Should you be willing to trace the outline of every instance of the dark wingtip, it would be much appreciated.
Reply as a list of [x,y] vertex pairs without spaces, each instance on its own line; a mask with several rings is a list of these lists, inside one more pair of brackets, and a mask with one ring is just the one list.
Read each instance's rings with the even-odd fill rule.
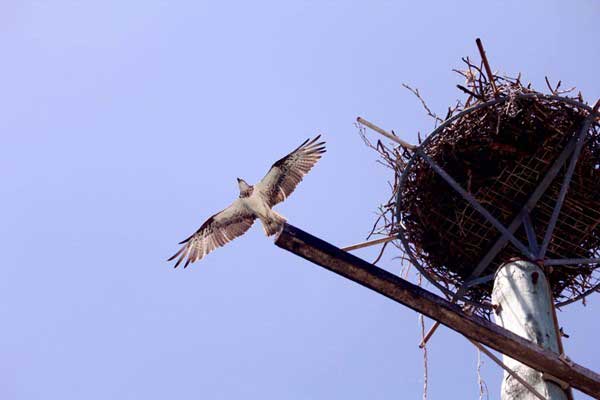
[[175,268],[177,268],[180,264],[182,261],[184,257],[182,256],[181,256],[176,263],[174,267]]
[[311,145],[315,143],[321,136],[321,134],[319,134],[319,135],[312,139],[309,144]]
[[300,148],[306,145],[310,140],[310,138],[306,139],[298,148]]
[[310,147],[314,147],[315,145],[314,143],[321,137],[321,133],[314,138],[311,139],[311,138],[306,139],[302,144],[292,151],[292,153],[301,150],[299,149],[303,149],[303,150]]
[[170,257],[167,261],[171,261],[181,254],[184,251],[185,247],[183,247],[177,251],[174,255]]

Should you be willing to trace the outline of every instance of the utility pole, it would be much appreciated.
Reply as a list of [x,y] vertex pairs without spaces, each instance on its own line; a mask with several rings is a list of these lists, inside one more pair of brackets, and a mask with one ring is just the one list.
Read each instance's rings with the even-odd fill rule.
[[[560,339],[555,322],[552,297],[547,280],[542,269],[537,265],[527,261],[519,260],[503,264],[496,274],[492,296],[495,318],[497,324],[514,333],[537,344],[546,349],[560,355],[561,351]],[[523,363],[505,355],[504,363],[530,385],[549,400],[567,400],[569,396],[564,382],[531,368]],[[535,395],[526,387],[505,371],[501,392],[501,400],[531,400],[536,399]]]
[[[481,42],[476,39],[482,63],[478,65],[464,58],[468,70],[458,72],[465,77],[467,87],[456,85],[469,96],[465,103],[450,108],[444,120],[431,111],[417,90],[407,87],[421,102],[429,115],[436,120],[436,128],[415,146],[359,116],[356,122],[384,136],[398,145],[391,147],[378,141],[376,145],[364,140],[381,155],[381,162],[396,172],[391,199],[382,204],[380,216],[372,232],[385,232],[386,237],[339,249],[287,224],[276,241],[277,245],[411,308],[437,321],[420,341],[422,348],[441,323],[460,333],[505,370],[501,396],[502,400],[572,400],[572,386],[600,400],[600,375],[572,363],[564,354],[555,309],[582,299],[600,289],[600,277],[591,275],[600,266],[600,226],[589,217],[600,211],[600,202],[594,193],[600,181],[599,158],[594,146],[600,139],[600,99],[592,107],[579,98],[569,97],[546,82],[552,94],[544,94],[522,84],[520,75],[513,79],[494,75]],[[386,243],[395,238],[402,252],[401,259],[407,261],[450,301],[438,297],[345,252],[379,243]],[[490,316],[493,311],[497,325],[476,315]],[[505,361],[500,360],[487,347],[502,353]],[[560,303],[554,303],[553,292],[562,294]],[[555,267],[550,281],[544,273]]]
[[[549,268],[557,267],[552,277],[554,282],[567,282],[567,286],[575,288],[558,306],[579,300],[600,289],[600,281],[586,278],[600,262],[596,255],[600,242],[587,246],[585,235],[599,227],[595,225],[582,229],[590,212],[597,212],[600,203],[587,203],[589,188],[597,184],[571,185],[571,181],[582,182],[583,177],[597,172],[576,170],[579,158],[586,160],[591,152],[585,149],[598,135],[596,130],[600,100],[592,107],[567,97],[530,92],[519,86],[517,94],[499,95],[490,69],[486,64],[489,86],[483,85],[477,103],[449,116],[417,146],[408,146],[394,135],[361,118],[357,122],[398,143],[404,149],[397,158],[390,157],[390,149],[377,149],[399,178],[393,190],[397,202],[385,211],[395,223],[385,226],[388,238],[396,234],[404,251],[403,257],[453,302],[462,301],[474,310],[488,306],[479,300],[490,295],[497,324],[558,358],[565,365],[571,365],[563,351],[550,284],[541,266]],[[455,145],[458,138],[466,143],[474,134],[479,144],[481,132],[493,125],[497,135],[506,109],[502,104],[517,98],[524,116],[528,104],[544,99],[538,106],[552,110],[552,104],[576,108],[580,121],[572,121],[569,135],[560,131],[562,143],[559,147],[550,145],[547,138],[518,163],[490,176],[483,174],[478,178],[482,186],[474,190],[471,185],[479,171],[469,166],[478,165],[477,154],[462,151],[458,158]],[[518,352],[510,355],[506,344],[486,343],[453,326],[505,370],[501,394],[502,400],[572,400],[571,386],[578,387],[568,374],[560,376],[534,365]],[[477,118],[482,109],[495,110],[499,119],[483,124]],[[440,178],[460,197],[460,201],[448,196],[445,204]],[[506,126],[515,143],[530,133]],[[420,347],[424,346],[440,323],[445,324],[440,318],[432,317],[437,321],[422,339]],[[490,154],[498,156],[495,165],[499,167],[508,160],[490,146]],[[504,363],[481,345],[485,344],[504,354]],[[505,260],[515,256],[534,261],[513,261],[500,265],[495,259]],[[598,165],[596,159],[580,162],[580,169],[589,164]],[[519,201],[504,208],[498,206],[518,197]],[[535,229],[545,225],[545,231],[538,238]],[[543,129],[543,135],[557,128],[553,125]],[[467,298],[470,291],[479,290],[473,298]],[[461,281],[457,286],[456,276],[468,276]],[[437,175],[437,180],[429,179],[432,171]],[[515,90],[505,85],[501,88],[505,91]],[[467,243],[479,243],[465,250]],[[529,160],[541,161],[535,167]],[[479,41],[483,62],[487,64]],[[494,280],[493,290],[487,282]],[[349,249],[366,246],[362,243]],[[565,287],[554,287],[564,292]]]

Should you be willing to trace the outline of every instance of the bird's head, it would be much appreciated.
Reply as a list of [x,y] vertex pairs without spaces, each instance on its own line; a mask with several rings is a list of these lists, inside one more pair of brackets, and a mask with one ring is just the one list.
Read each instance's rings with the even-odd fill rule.
[[239,188],[240,192],[240,197],[249,197],[252,192],[253,187],[247,183],[247,182],[240,178],[237,178]]

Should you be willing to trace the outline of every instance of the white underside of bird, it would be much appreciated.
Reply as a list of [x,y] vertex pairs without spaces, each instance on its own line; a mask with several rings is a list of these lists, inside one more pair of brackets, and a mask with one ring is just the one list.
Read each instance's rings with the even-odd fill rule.
[[234,207],[240,207],[246,210],[256,218],[260,220],[263,226],[265,234],[268,236],[272,235],[282,228],[283,225],[286,221],[286,219],[270,207],[262,194],[258,191],[254,191],[249,197],[237,199],[232,205]]
[[260,220],[267,236],[275,235],[287,220],[271,208],[277,204],[286,200],[302,179],[312,168],[321,157],[325,150],[324,142],[317,143],[320,135],[311,140],[307,140],[292,152],[275,163],[261,181],[253,186],[238,178],[240,196],[228,207],[211,217],[192,235],[180,243],[185,245],[168,260],[177,259],[175,267],[185,260],[184,268],[191,263],[201,259],[216,248],[224,245],[247,231],[256,219]]

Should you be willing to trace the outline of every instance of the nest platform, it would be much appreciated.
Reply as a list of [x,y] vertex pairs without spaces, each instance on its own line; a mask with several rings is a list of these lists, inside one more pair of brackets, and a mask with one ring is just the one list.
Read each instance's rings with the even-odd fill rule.
[[[579,98],[542,94],[522,85],[518,79],[498,78],[494,86],[481,75],[474,85],[464,106],[459,103],[439,126],[415,149],[385,147],[379,142],[376,147],[386,164],[396,171],[392,197],[382,208],[384,226],[377,232],[399,236],[405,256],[431,282],[450,297],[456,297],[489,314],[493,277],[501,264],[513,259],[528,259],[544,265],[558,307],[581,299],[600,288],[600,276],[594,273],[599,266],[600,248],[600,133],[596,112]],[[524,246],[520,247],[482,213],[481,209],[487,212]],[[554,177],[536,199],[536,191],[550,175]],[[580,149],[575,150],[577,137],[581,137]],[[573,170],[569,172],[570,162],[574,157]],[[546,240],[547,249],[539,253]],[[479,206],[468,200],[469,195]]]

